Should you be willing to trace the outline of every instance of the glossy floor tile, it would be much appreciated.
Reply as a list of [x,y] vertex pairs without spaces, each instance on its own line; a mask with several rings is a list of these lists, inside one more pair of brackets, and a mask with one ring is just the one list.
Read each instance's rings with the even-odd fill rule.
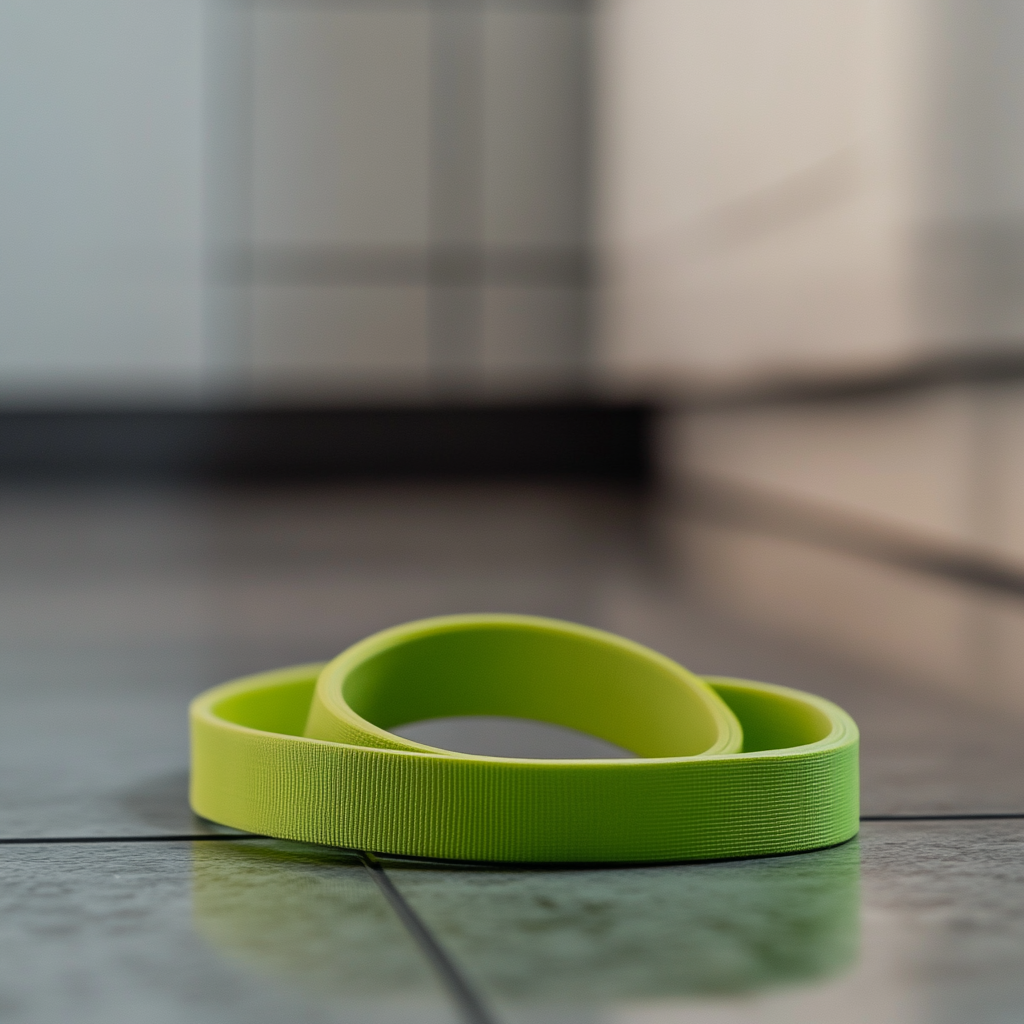
[[[801,687],[835,698],[855,715],[864,733],[863,794],[865,813],[1024,810],[1024,747],[1019,743],[1017,718],[845,656],[824,653],[715,611],[662,544],[656,509],[636,494],[585,488],[486,486],[363,487],[223,492],[181,492],[153,489],[23,489],[0,495],[0,803],[0,836],[180,834],[196,827],[185,801],[187,754],[186,706],[190,697],[220,680],[279,665],[327,658],[375,629],[424,615],[473,610],[507,610],[559,616],[615,630],[662,650],[698,671],[749,676]],[[482,741],[470,729],[462,745]]]
[[538,872],[478,872],[397,864],[388,867],[394,882],[506,1022],[528,1024],[598,1021],[620,1024],[730,1024],[734,1022],[977,1022],[985,1024],[1021,1019],[1024,1009],[1024,982],[1018,970],[1024,943],[1024,822],[867,823],[858,839],[839,848],[789,857],[651,868]]
[[187,704],[193,696],[219,681],[267,668],[331,657],[359,638],[391,624],[423,616],[478,609],[512,609],[588,621],[597,618],[594,581],[611,561],[636,561],[638,506],[629,495],[584,489],[356,488],[307,491],[195,493],[140,489],[22,490],[0,495],[0,753],[0,837],[187,833],[196,827],[186,804]]
[[[1024,822],[869,822],[857,840],[830,850],[788,857],[645,868],[526,871],[493,871],[385,860],[386,873],[478,998],[486,1020],[514,1024],[803,1022],[998,1023],[1020,1019],[1024,992],[1019,966],[1024,940]],[[459,1022],[467,1019],[366,870],[345,853],[289,843],[229,840],[224,842],[71,844],[0,849],[0,1019],[15,1021],[274,1021]]]
[[363,866],[338,855],[311,857],[298,845],[281,852],[268,843],[170,842],[3,847],[0,851],[0,1020],[16,1022],[250,1022],[426,1022],[450,1024],[456,1020],[446,995]]
[[386,862],[396,886],[450,952],[454,960],[508,1022],[603,1020],[636,1002],[747,995],[784,986],[812,983],[847,971],[857,959],[860,859],[856,843],[799,857],[655,867],[529,871],[473,871]]
[[[1004,1024],[1024,1017],[1024,821],[867,822],[857,842],[806,855],[724,863],[602,870],[491,871],[390,860],[375,874],[347,853],[246,838],[164,843],[151,838],[208,831],[187,808],[187,703],[193,695],[223,679],[279,665],[326,658],[375,629],[419,616],[462,611],[507,610],[564,617],[624,633],[703,672],[760,678],[822,693],[848,708],[862,728],[863,810],[867,815],[1024,812],[1024,748],[1018,714],[876,663],[729,611],[666,540],[661,507],[639,494],[598,488],[451,485],[205,491],[23,488],[0,493],[0,979],[0,1021],[418,1021],[469,1024],[719,1024],[804,1021]],[[580,738],[514,723],[448,721],[412,725],[457,748],[565,756]],[[965,590],[961,599],[986,614],[984,596]],[[42,837],[72,839],[50,844],[14,842]]]

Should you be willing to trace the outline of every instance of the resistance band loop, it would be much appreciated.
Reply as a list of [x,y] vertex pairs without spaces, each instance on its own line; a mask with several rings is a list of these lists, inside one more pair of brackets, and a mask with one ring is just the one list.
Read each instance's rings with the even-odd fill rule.
[[[306,665],[252,676],[208,690],[193,702],[191,802],[196,814],[223,825],[274,837],[402,855],[495,862],[634,862],[738,857],[822,848],[850,839],[858,829],[858,731],[851,717],[827,700],[779,686],[715,677],[699,678],[664,656],[611,634],[559,621],[521,616],[477,615],[429,619],[384,631],[355,645],[327,665]],[[636,758],[577,760],[499,758],[446,751],[399,737],[388,729],[422,719],[463,715],[498,715],[537,719],[585,731],[632,751]]]

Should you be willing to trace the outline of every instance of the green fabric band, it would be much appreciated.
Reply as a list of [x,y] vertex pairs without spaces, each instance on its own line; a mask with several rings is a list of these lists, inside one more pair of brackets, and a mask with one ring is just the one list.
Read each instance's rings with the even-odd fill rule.
[[[699,678],[660,654],[611,634],[555,620],[501,614],[436,618],[390,629],[362,641],[329,663],[283,669],[221,685],[198,697],[191,706],[192,746],[191,803],[198,815],[221,824],[267,836],[402,855],[495,862],[634,862],[735,857],[815,849],[845,841],[858,832],[858,730],[849,715],[827,700],[782,687],[725,678]],[[502,715],[537,719],[580,729],[635,752],[636,759],[548,760],[487,757],[445,751],[404,739],[387,730],[407,722],[458,715]]]

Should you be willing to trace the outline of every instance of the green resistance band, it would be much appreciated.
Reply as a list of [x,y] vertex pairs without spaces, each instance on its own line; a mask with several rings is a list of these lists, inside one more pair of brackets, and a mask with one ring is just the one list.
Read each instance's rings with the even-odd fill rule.
[[[472,615],[428,619],[384,631],[356,644],[327,665],[306,665],[253,676],[213,688],[191,704],[192,748],[191,802],[196,814],[220,824],[272,837],[400,855],[492,862],[645,862],[742,857],[822,848],[845,841],[858,832],[858,731],[850,716],[826,700],[785,687],[717,677],[700,678],[656,652],[609,633],[555,620],[509,615]],[[541,720],[588,732],[638,754],[636,758],[577,760],[498,758],[447,751],[404,739],[387,730],[411,721],[462,715],[501,715]]]

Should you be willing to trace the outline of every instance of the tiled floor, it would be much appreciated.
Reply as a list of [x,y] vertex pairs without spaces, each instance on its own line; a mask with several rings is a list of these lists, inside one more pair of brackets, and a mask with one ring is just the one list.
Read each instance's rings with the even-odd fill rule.
[[[656,507],[637,495],[584,488],[451,486],[209,492],[100,488],[25,488],[0,494],[0,1020],[138,1022],[454,1022],[659,1024],[757,1022],[1010,1022],[1024,1019],[1024,819],[956,820],[945,816],[1024,812],[1024,724],[1011,715],[793,643],[713,611],[664,551]],[[374,629],[424,615],[467,610],[507,610],[553,615],[609,628],[653,645],[698,670],[766,678],[838,699],[859,721],[863,734],[863,809],[866,816],[922,816],[931,820],[867,821],[858,839],[840,848],[797,856],[725,863],[608,870],[489,871],[388,859],[373,862],[317,848],[212,834],[187,809],[186,701],[212,683],[253,670],[327,657]],[[481,732],[448,732],[446,742],[523,744],[557,753],[551,734]]]

